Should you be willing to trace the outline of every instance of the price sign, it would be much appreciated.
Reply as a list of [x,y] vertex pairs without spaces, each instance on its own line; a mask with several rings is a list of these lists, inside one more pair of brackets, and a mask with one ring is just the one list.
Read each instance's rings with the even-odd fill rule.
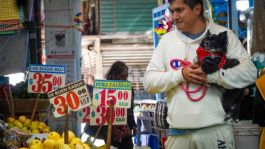
[[65,115],[66,111],[66,105],[68,105],[69,109],[75,111],[77,111],[81,109],[90,105],[91,104],[91,100],[88,92],[87,89],[86,85],[83,80],[76,82],[68,85],[62,88],[56,90],[48,94],[48,97],[53,108],[53,113],[55,117],[59,117]]
[[[104,125],[108,125],[110,115],[110,109],[109,107],[97,106],[91,106],[90,109],[90,125],[99,125],[103,124]],[[115,125],[126,125],[127,123],[127,109],[125,108],[121,108],[117,107],[116,109],[115,107],[112,116],[112,124]]]
[[65,80],[66,66],[58,65],[30,65],[29,73],[28,78],[28,92],[31,93],[48,93],[64,86],[65,84]]
[[86,107],[85,107],[78,112],[78,119],[80,119],[82,123],[90,123],[90,110],[93,105],[90,106]]
[[95,80],[94,84],[93,95],[93,105],[99,106],[99,105],[104,107],[105,106],[110,106],[110,103],[112,100],[114,108],[115,107],[130,108],[131,106],[131,97],[132,83],[128,81],[114,80]]

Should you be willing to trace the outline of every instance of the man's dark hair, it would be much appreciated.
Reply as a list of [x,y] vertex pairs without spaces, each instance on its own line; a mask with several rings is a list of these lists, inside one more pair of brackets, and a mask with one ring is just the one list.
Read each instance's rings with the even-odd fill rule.
[[[203,19],[204,19],[204,14],[203,16],[204,9],[203,0],[181,0],[186,4],[192,9],[198,4],[200,4],[202,7],[201,14],[200,14]],[[169,4],[171,4],[176,0],[168,0]]]

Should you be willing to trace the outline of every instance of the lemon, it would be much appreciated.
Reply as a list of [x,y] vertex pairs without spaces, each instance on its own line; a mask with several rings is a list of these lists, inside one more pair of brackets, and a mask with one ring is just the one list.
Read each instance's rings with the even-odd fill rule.
[[23,128],[23,124],[19,121],[15,121],[15,123],[14,121],[15,127],[22,129]]
[[41,122],[41,123],[38,124],[38,128],[41,132],[42,131],[45,129],[46,125],[47,124],[45,124]]
[[65,144],[64,144],[60,146],[59,149],[71,149],[69,145]]
[[29,149],[45,149],[41,146],[35,145],[32,146],[31,145]]
[[42,132],[43,133],[49,133],[50,132],[50,128],[48,127],[47,127],[43,129]]
[[91,149],[89,145],[84,143],[82,144],[83,148],[84,149]]
[[46,149],[58,149],[59,147],[58,142],[56,140],[52,139],[46,139],[43,143],[43,148]]
[[38,121],[33,121],[31,124],[31,126],[38,126]]
[[64,138],[59,138],[61,139],[57,140],[57,142],[59,146],[60,147],[64,145]]
[[82,142],[80,138],[73,138],[70,143],[69,145],[71,148],[75,148],[77,144],[82,144]]
[[32,132],[30,133],[35,134],[39,134],[41,132],[37,129],[34,129],[30,131]]
[[15,118],[13,117],[8,117],[7,120],[8,123],[13,123],[15,120]]
[[8,123],[8,127],[10,128],[15,127],[15,124],[13,123]]
[[82,144],[78,143],[77,143],[75,147],[75,149],[83,149],[83,148]]
[[22,129],[25,133],[26,132],[28,131],[27,127],[23,127]]
[[26,116],[22,115],[18,117],[18,119],[22,124],[27,120]]
[[48,126],[43,122],[39,122],[38,127],[41,127],[46,128]]
[[39,128],[35,125],[31,125],[29,128],[31,129],[29,130],[34,130]]
[[[68,133],[68,141],[71,142],[73,138],[77,137],[76,136],[73,132],[69,130]],[[64,138],[64,132],[62,135],[62,138]]]
[[42,148],[43,146],[42,142],[38,139],[34,139],[30,141],[29,145],[30,147],[34,146],[38,146]]
[[31,125],[31,120],[30,119],[26,119],[24,123],[23,122],[24,127],[30,127]]
[[61,138],[59,133],[54,131],[52,133],[51,131],[48,135],[48,139],[59,140]]

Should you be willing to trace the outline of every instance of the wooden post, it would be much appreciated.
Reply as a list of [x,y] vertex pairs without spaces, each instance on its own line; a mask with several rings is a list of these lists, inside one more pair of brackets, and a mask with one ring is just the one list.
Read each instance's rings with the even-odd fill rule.
[[64,144],[68,144],[69,143],[68,140],[69,136],[68,135],[68,128],[69,130],[68,125],[68,120],[69,116],[68,109],[68,105],[66,105],[66,110],[65,119],[64,132]]
[[11,117],[15,117],[14,106],[12,95],[12,93],[10,96],[11,89],[10,91],[10,87],[4,87],[3,89],[5,100],[6,104],[7,102],[8,109],[10,113]]
[[8,86],[8,91],[10,99],[11,108],[13,113],[12,112],[13,116],[15,116],[14,102],[13,96],[12,95],[12,91],[10,86]]
[[110,108],[109,106],[110,112],[109,110],[109,114],[108,118],[109,116],[108,127],[107,138],[106,149],[110,149],[111,140],[112,130],[112,120],[113,122],[112,118],[114,106],[113,108],[113,103],[111,100],[110,104]]
[[[253,18],[253,23],[252,30],[253,28],[252,43],[251,50],[251,54],[253,54],[257,52],[264,53],[265,51],[265,30],[264,26],[265,20],[265,1],[263,0],[254,0],[254,5],[253,9],[254,13]],[[251,43],[247,43],[250,44],[251,44]]]
[[31,121],[33,121],[36,111],[36,110],[38,104],[41,92],[39,92],[36,100],[34,106],[33,111],[31,117]]

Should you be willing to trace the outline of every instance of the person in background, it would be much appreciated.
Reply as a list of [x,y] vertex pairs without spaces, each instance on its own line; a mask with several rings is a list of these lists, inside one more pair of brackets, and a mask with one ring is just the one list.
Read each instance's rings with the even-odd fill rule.
[[95,80],[93,75],[88,75],[87,80],[87,88],[91,98],[93,97],[93,88],[94,82]]
[[[134,100],[134,90],[132,89],[131,107],[127,109],[127,125],[113,125],[112,128],[112,132],[111,145],[118,148],[119,149],[133,149],[133,145],[132,138],[133,134],[132,131],[134,131],[135,133],[136,128],[136,124],[135,122],[133,110]],[[112,65],[105,77],[108,80],[127,80],[128,78],[128,68],[126,64],[124,62],[120,61],[117,61],[112,64]]]
[[[148,65],[144,76],[143,83],[146,92],[153,93],[165,92],[168,105],[167,122],[169,123],[168,136],[167,140],[165,144],[166,149],[219,149],[223,148],[230,149],[234,149],[235,147],[233,132],[231,122],[225,120],[225,112],[222,103],[222,88],[230,89],[237,88],[243,88],[255,82],[257,73],[255,67],[251,61],[250,56],[241,44],[239,39],[231,30],[214,23],[210,17],[207,18],[205,9],[207,5],[206,0],[169,0],[170,5],[170,9],[175,26],[175,30],[163,35]],[[215,35],[225,31],[227,32],[228,41],[226,57],[236,59],[240,62],[237,66],[226,69],[220,69],[210,74],[203,72],[201,66],[193,62],[196,57],[196,51],[204,37],[206,36],[208,30]],[[184,86],[189,83],[189,89],[194,91],[200,86],[207,84],[207,89],[205,93],[201,90],[191,95],[198,97],[203,94],[205,94],[201,100],[195,101],[190,100],[184,89],[181,89],[180,84]],[[180,65],[176,68],[172,68],[170,61],[177,58],[180,63],[186,62],[190,65]],[[208,69],[217,68],[216,63],[209,62]]]

